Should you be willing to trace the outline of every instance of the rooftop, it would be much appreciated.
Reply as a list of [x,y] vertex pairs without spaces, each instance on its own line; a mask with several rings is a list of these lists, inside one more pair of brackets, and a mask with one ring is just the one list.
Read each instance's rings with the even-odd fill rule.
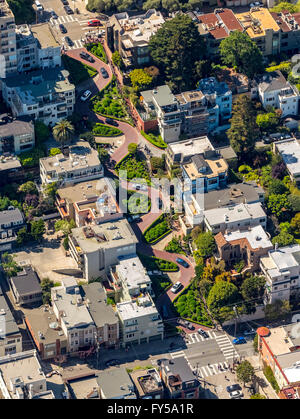
[[280,28],[267,8],[256,7],[250,9],[250,11],[242,13],[236,14],[237,18],[245,29],[248,34],[251,38],[261,37],[265,36],[266,30],[272,30],[276,32],[280,31]]
[[280,154],[289,171],[292,175],[296,175],[300,173],[300,147],[299,142],[295,139],[290,139],[288,140],[284,140],[276,142],[276,147]]
[[31,30],[33,35],[39,42],[41,48],[58,47],[60,47],[60,45],[56,40],[53,35],[49,27],[49,23],[42,23],[35,25],[31,25]]
[[0,16],[9,17],[13,18],[13,24],[14,22],[14,16],[6,0],[1,0],[0,9]]
[[208,157],[204,154],[197,154],[191,157],[191,161],[182,165],[188,177],[192,180],[203,177],[212,178],[210,177],[215,177],[222,173],[226,172],[228,169],[228,164],[219,154],[210,152]]
[[151,284],[151,278],[147,275],[146,270],[142,264],[138,256],[134,255],[119,257],[119,263],[116,267],[116,272],[125,282],[129,290],[131,289],[140,288],[142,285]]
[[17,273],[17,276],[11,277],[10,280],[16,289],[19,295],[25,295],[35,293],[41,293],[41,288],[39,280],[37,275],[35,271],[29,266],[25,266],[23,270]]
[[215,150],[207,136],[204,136],[191,139],[180,141],[170,143],[168,146],[173,155],[181,155],[183,159],[185,157],[189,157],[194,155],[203,153],[208,150]]
[[129,375],[125,368],[116,368],[105,370],[100,372],[97,378],[97,382],[104,395],[108,399],[118,399],[126,398],[135,399],[134,387]]
[[263,92],[269,92],[278,91],[282,89],[287,88],[290,86],[289,84],[283,75],[280,71],[277,70],[273,72],[265,73],[262,78],[261,80],[260,78],[259,89]]
[[162,381],[158,372],[155,368],[148,370],[137,370],[130,373],[131,378],[135,385],[139,395],[141,397],[147,396],[158,392],[163,391]]
[[205,217],[211,226],[224,223],[228,224],[239,221],[243,222],[242,221],[259,218],[266,218],[266,215],[260,203],[246,204],[241,203],[234,205],[220,208],[216,208],[209,210],[205,210],[204,213]]
[[260,248],[273,248],[273,246],[262,226],[258,225],[259,226],[252,227],[248,230],[241,231],[239,230],[233,232],[229,232],[223,235],[226,241],[231,243],[235,241],[239,241],[245,239],[249,242],[250,245],[253,250]]
[[9,307],[3,294],[1,286],[0,287],[0,316],[2,321],[4,316],[4,320],[5,330],[1,329],[3,324],[1,320],[0,324],[0,340],[3,336],[3,334],[7,335],[7,336],[16,334],[20,332],[12,313]]
[[71,389],[73,396],[77,399],[87,399],[92,398],[91,396],[98,398],[98,388],[97,377],[95,376],[88,376],[90,377],[85,377],[74,380],[72,380],[68,381],[68,384]]
[[12,118],[5,114],[0,116],[1,120],[0,125],[0,137],[16,136],[28,134],[33,134],[34,132],[34,127],[32,122],[25,119],[17,118],[19,119]]
[[154,315],[158,315],[158,312],[151,298],[147,295],[139,298],[135,302],[129,301],[123,302],[117,304],[117,310],[119,315],[123,322],[127,320],[134,319],[139,317],[148,316],[152,314]]
[[12,155],[5,156],[3,155],[1,156],[0,157],[0,171],[4,171],[8,170],[8,171],[12,170],[17,170],[21,168],[22,166],[20,161],[16,156]]
[[288,272],[290,268],[294,267],[299,266],[300,262],[300,247],[297,243],[296,245],[292,245],[269,251],[268,256],[269,257],[261,258],[261,262],[264,267],[268,272],[268,274],[271,278],[280,276],[284,272]]
[[172,375],[179,376],[179,379],[183,382],[194,381],[195,377],[185,357],[178,357],[171,360],[163,361],[162,360],[161,367],[163,368],[167,375]]
[[202,92],[205,95],[210,95],[214,94],[218,95],[218,96],[227,94],[231,94],[231,92],[228,86],[224,81],[220,82],[214,77],[208,77],[210,78],[205,78],[200,80],[198,84],[198,90]]
[[143,91],[142,90],[141,95],[146,103],[154,101],[153,100],[161,107],[177,104],[176,98],[175,97],[171,91],[168,85],[161,85],[163,86],[159,86],[152,90]]
[[0,212],[0,229],[1,227],[1,226],[12,222],[19,223],[21,224],[24,223],[24,218],[22,213],[18,208],[10,207],[8,208],[11,208]]

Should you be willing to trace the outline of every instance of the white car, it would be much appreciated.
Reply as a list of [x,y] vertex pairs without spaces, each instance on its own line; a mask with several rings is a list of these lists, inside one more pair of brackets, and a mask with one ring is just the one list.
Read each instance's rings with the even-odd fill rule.
[[171,291],[171,292],[176,293],[177,293],[182,286],[182,285],[179,281],[177,282],[172,286]]
[[233,399],[238,399],[242,398],[243,394],[241,391],[237,390],[230,393],[230,398]]
[[82,95],[80,99],[82,100],[80,101],[86,101],[91,95],[92,94],[91,91],[87,90],[82,94]]

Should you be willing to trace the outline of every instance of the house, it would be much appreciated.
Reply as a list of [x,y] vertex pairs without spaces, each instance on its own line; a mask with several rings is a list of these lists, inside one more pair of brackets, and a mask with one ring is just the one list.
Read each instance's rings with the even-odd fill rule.
[[62,329],[54,313],[53,308],[43,305],[37,308],[22,308],[22,312],[24,313],[25,321],[27,328],[33,340],[38,351],[39,355],[42,360],[63,360],[68,352],[68,343],[67,338]]
[[146,370],[137,370],[130,373],[131,378],[135,386],[136,394],[139,399],[164,399],[164,389],[162,381],[158,371],[154,368]]
[[69,72],[61,67],[40,69],[25,73],[15,75],[11,75],[2,81],[2,92],[4,101],[11,109],[14,117],[24,116],[28,116],[32,119],[38,119],[42,121],[47,125],[54,125],[60,120],[65,119],[73,113],[75,101],[75,86],[68,80]]
[[295,13],[291,14],[288,10],[283,10],[279,13],[271,12],[273,18],[279,26],[281,31],[280,35],[280,49],[281,53],[284,53],[288,55],[296,54],[299,52],[300,32],[300,13]]
[[96,328],[97,337],[100,347],[110,348],[114,347],[118,347],[120,337],[119,328],[119,320],[117,315],[111,305],[107,304],[107,300],[105,292],[102,285],[98,282],[94,282],[87,285],[83,285],[81,294],[87,306],[89,312],[95,324]]
[[42,303],[42,291],[38,276],[31,266],[24,266],[23,269],[14,276],[9,279],[10,286],[15,303],[21,305],[30,305],[35,304]]
[[80,373],[80,378],[75,378],[73,379],[68,377],[66,380],[64,377],[64,382],[67,384],[68,392],[70,396],[69,398],[81,400],[82,399],[100,399],[99,389],[97,381],[97,375],[90,370],[87,374]]
[[36,350],[31,350],[1,357],[0,358],[0,389],[5,399],[31,399],[47,391],[47,385],[46,378],[39,361]]
[[204,222],[206,229],[210,231],[214,234],[221,232],[238,230],[242,228],[246,228],[260,225],[264,228],[266,228],[267,217],[260,203],[255,203],[251,204],[239,204],[220,208],[216,208],[204,211]]
[[28,150],[34,147],[35,143],[35,135],[34,126],[31,120],[25,117],[23,118],[13,118],[5,113],[0,116],[0,153],[9,153],[6,155],[13,154],[19,154],[20,152]]
[[104,174],[104,170],[98,156],[98,152],[90,146],[89,142],[83,141],[78,141],[76,144],[69,147],[64,148],[62,153],[56,155],[43,158],[40,159],[40,176],[43,184],[49,184],[54,182],[58,182],[60,186],[69,186],[76,183],[101,178]]
[[96,224],[104,221],[115,220],[122,218],[123,214],[120,209],[116,199],[116,191],[108,178],[102,178],[78,183],[74,185],[61,188],[58,189],[56,195],[56,206],[62,218],[68,220],[74,220],[78,228],[88,224]]
[[270,106],[281,110],[281,116],[284,117],[294,115],[298,115],[298,105],[300,96],[297,88],[293,85],[287,81],[279,70],[273,72],[265,74],[258,82],[257,89],[252,90],[253,93],[257,91],[260,100],[262,104],[265,109]]
[[242,260],[245,262],[245,267],[243,268],[243,272],[248,271],[253,272],[259,269],[260,258],[267,255],[269,250],[273,249],[273,246],[268,236],[261,225],[256,225],[258,226],[250,227],[245,230],[241,230],[225,233],[220,232],[215,236],[215,240],[218,251],[218,257],[222,260],[230,267]]
[[151,60],[148,46],[151,36],[156,33],[165,21],[165,20],[162,14],[154,9],[150,9],[146,13],[138,15],[131,16],[126,12],[118,13],[111,16],[106,24],[106,41],[108,46],[112,52],[117,51],[120,53],[126,68],[143,68],[150,64]]
[[93,320],[80,294],[80,291],[76,281],[74,278],[67,278],[62,280],[62,285],[60,286],[51,288],[51,298],[53,311],[58,321],[60,326],[66,337],[68,342],[68,352],[72,354],[87,350],[95,345],[96,328]]
[[295,298],[298,294],[300,285],[300,246],[297,244],[279,248],[276,245],[274,250],[270,250],[266,257],[261,258],[260,267],[266,278],[266,303],[272,303],[276,300],[286,300],[290,301],[291,296]]
[[299,183],[300,179],[300,146],[298,140],[293,138],[285,140],[276,141],[273,146],[273,151],[280,154],[292,181]]
[[122,343],[124,347],[135,344],[148,343],[153,341],[162,340],[164,336],[164,326],[161,318],[156,308],[152,299],[148,293],[146,293],[134,300],[122,302],[116,305],[117,312],[120,320],[121,333],[123,337],[122,339]]
[[137,398],[134,391],[134,387],[133,383],[130,378],[130,377],[125,368],[115,368],[101,371],[98,375],[97,380],[100,392],[100,399],[135,399]]
[[120,256],[124,256],[136,253],[136,244],[138,241],[127,220],[121,219],[110,222],[107,222],[102,224],[83,227],[73,229],[69,237],[70,253],[79,266],[83,271],[84,277],[88,280],[95,279],[99,277],[105,277],[109,270],[110,266],[117,264]]
[[185,357],[177,357],[177,358],[166,360],[161,361],[160,371],[162,380],[166,388],[168,398],[173,399],[199,399],[200,383],[195,376],[192,370]]
[[0,252],[5,252],[3,251],[11,250],[15,243],[17,237],[17,233],[21,228],[25,226],[25,221],[22,212],[17,208],[11,206],[6,210],[0,212]]
[[6,0],[0,2],[0,25],[1,29],[0,40],[1,40],[0,51],[1,56],[4,57],[3,64],[5,63],[4,68],[1,69],[1,73],[0,77],[4,78],[17,71],[17,66],[16,40],[15,27],[15,18]]
[[[11,311],[3,294],[1,286],[0,287],[0,357],[11,354],[22,352],[22,336]],[[1,376],[0,379],[1,382]]]

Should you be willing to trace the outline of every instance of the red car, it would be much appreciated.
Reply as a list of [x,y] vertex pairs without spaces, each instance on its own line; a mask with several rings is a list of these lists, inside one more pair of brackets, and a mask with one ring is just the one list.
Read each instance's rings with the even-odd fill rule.
[[88,22],[88,26],[94,26],[92,27],[98,26],[102,26],[101,22],[99,21],[101,20],[94,19],[89,21]]

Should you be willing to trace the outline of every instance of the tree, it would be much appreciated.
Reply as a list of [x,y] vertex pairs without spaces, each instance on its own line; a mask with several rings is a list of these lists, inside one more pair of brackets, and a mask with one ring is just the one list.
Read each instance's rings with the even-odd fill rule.
[[264,309],[266,320],[271,321],[279,319],[283,319],[287,317],[291,311],[291,308],[288,300],[276,300],[271,304],[267,304]]
[[299,212],[292,218],[291,223],[291,227],[293,231],[294,234],[299,235],[300,235],[300,212]]
[[[233,284],[229,282],[221,281],[217,281],[210,290],[207,300],[207,304],[210,311],[219,321],[223,321],[231,317],[234,317],[233,304],[238,301],[239,296],[237,287]],[[225,307],[227,309],[222,311]]]
[[243,297],[245,300],[249,300],[261,298],[264,294],[265,288],[265,278],[261,276],[257,276],[251,275],[244,280],[241,286],[241,293]]
[[56,221],[54,227],[55,227],[55,231],[60,231],[66,236],[71,233],[71,230],[76,227],[76,224],[74,220],[72,219],[70,222],[66,220],[60,220]]
[[148,11],[148,10],[153,8],[156,9],[160,9],[161,7],[161,0],[146,0],[143,4],[143,10]]
[[209,77],[212,71],[211,62],[208,60],[200,60],[196,62],[195,63],[195,76],[199,79],[205,78]]
[[272,131],[276,129],[279,123],[280,118],[279,117],[275,112],[268,112],[270,113],[258,114],[256,118],[256,122],[261,131]]
[[216,246],[214,238],[212,232],[208,231],[209,232],[200,233],[196,239],[195,238],[194,242],[197,247],[198,252],[199,251],[200,255],[204,257],[208,257],[212,255],[214,250]]
[[128,152],[131,154],[136,154],[137,150],[137,144],[133,143],[129,143],[131,144],[128,144]]
[[50,197],[54,199],[56,194],[56,192],[58,188],[57,182],[53,182],[44,186],[44,192],[46,196],[46,197]]
[[267,207],[270,212],[275,215],[279,218],[284,214],[282,213],[290,209],[289,201],[287,199],[286,195],[271,194],[268,196],[267,203]]
[[117,50],[113,52],[112,56],[112,60],[113,64],[117,66],[119,68],[121,68],[122,64],[122,59],[120,54]]
[[300,196],[292,194],[289,194],[287,198],[289,205],[289,206],[293,212],[299,212],[300,210]]
[[21,246],[27,243],[32,240],[31,234],[27,232],[27,228],[25,227],[24,227],[20,229],[17,234],[17,238],[16,241],[19,246]]
[[202,297],[207,298],[211,289],[213,285],[213,282],[208,280],[203,279],[198,282],[198,286],[200,293],[204,296]]
[[110,156],[108,152],[105,148],[101,147],[98,148],[98,152],[99,158],[101,163],[103,164],[107,163],[110,159]]
[[144,90],[150,88],[153,79],[152,78],[145,70],[141,69],[135,69],[129,73],[130,80],[132,85],[136,91]]
[[35,136],[36,146],[41,145],[48,139],[50,135],[50,131],[47,125],[46,125],[41,121],[37,120],[35,123]]
[[230,120],[231,124],[231,128],[227,132],[228,137],[231,145],[236,153],[237,153],[239,158],[243,158],[245,156],[249,157],[255,150],[255,142],[257,138],[257,127],[255,117],[255,113],[250,97],[241,94],[233,105],[232,119]]
[[176,92],[188,90],[192,88],[194,83],[192,71],[196,62],[202,59],[204,51],[204,45],[203,40],[199,33],[197,26],[188,15],[180,14],[170,20],[166,21],[158,31],[150,38],[149,47],[151,56],[155,64],[165,76],[170,88]]
[[44,233],[45,233],[45,222],[41,219],[39,219],[39,220],[31,222],[31,234],[34,240],[39,241],[41,241]]
[[235,67],[237,71],[241,72],[245,74],[252,79],[254,75],[258,74],[263,72],[264,68],[263,63],[263,59],[262,54],[259,49],[255,42],[253,42],[247,33],[242,32],[238,31],[233,31],[235,32],[231,32],[230,36],[222,40],[220,44],[220,53],[223,63],[231,67]]
[[244,385],[249,382],[253,380],[254,376],[254,369],[250,362],[246,360],[245,360],[237,366],[236,372],[238,380],[243,382]]
[[272,12],[280,13],[281,11],[286,10],[290,12],[291,13],[296,13],[300,11],[300,7],[299,0],[297,4],[290,3],[286,1],[283,2],[281,2],[276,5],[271,9],[269,10]]
[[14,258],[14,256],[9,254],[9,253],[6,252],[2,254],[2,259],[1,257],[2,262],[1,264],[3,269],[8,277],[12,277],[17,275],[18,272],[22,270],[22,269],[17,263]]
[[19,186],[21,187],[18,188],[18,192],[20,192],[24,194],[24,195],[29,194],[38,194],[38,191],[36,186],[34,182],[33,181],[29,181],[25,183]]
[[280,162],[272,166],[272,173],[271,171],[272,178],[277,179],[283,179],[286,172],[286,167],[284,163],[285,162]]
[[51,288],[54,287],[54,283],[48,278],[44,278],[41,282],[42,296],[43,304],[49,304],[51,300]]
[[266,396],[262,395],[258,393],[252,395],[251,394],[250,399],[266,399]]
[[276,195],[279,195],[284,194],[289,191],[288,190],[288,189],[283,182],[278,179],[273,179],[269,182],[268,187],[268,192],[271,196],[272,194]]
[[285,231],[281,231],[278,235],[273,237],[272,242],[273,245],[278,244],[279,247],[282,247],[290,245],[295,243],[295,239],[293,235],[290,234]]
[[74,134],[74,128],[72,124],[67,120],[62,120],[56,124],[53,129],[53,136],[55,140],[62,144],[64,144],[71,140]]
[[291,234],[292,234],[292,229],[291,224],[288,221],[280,223],[279,227],[280,231],[281,232],[285,232]]

